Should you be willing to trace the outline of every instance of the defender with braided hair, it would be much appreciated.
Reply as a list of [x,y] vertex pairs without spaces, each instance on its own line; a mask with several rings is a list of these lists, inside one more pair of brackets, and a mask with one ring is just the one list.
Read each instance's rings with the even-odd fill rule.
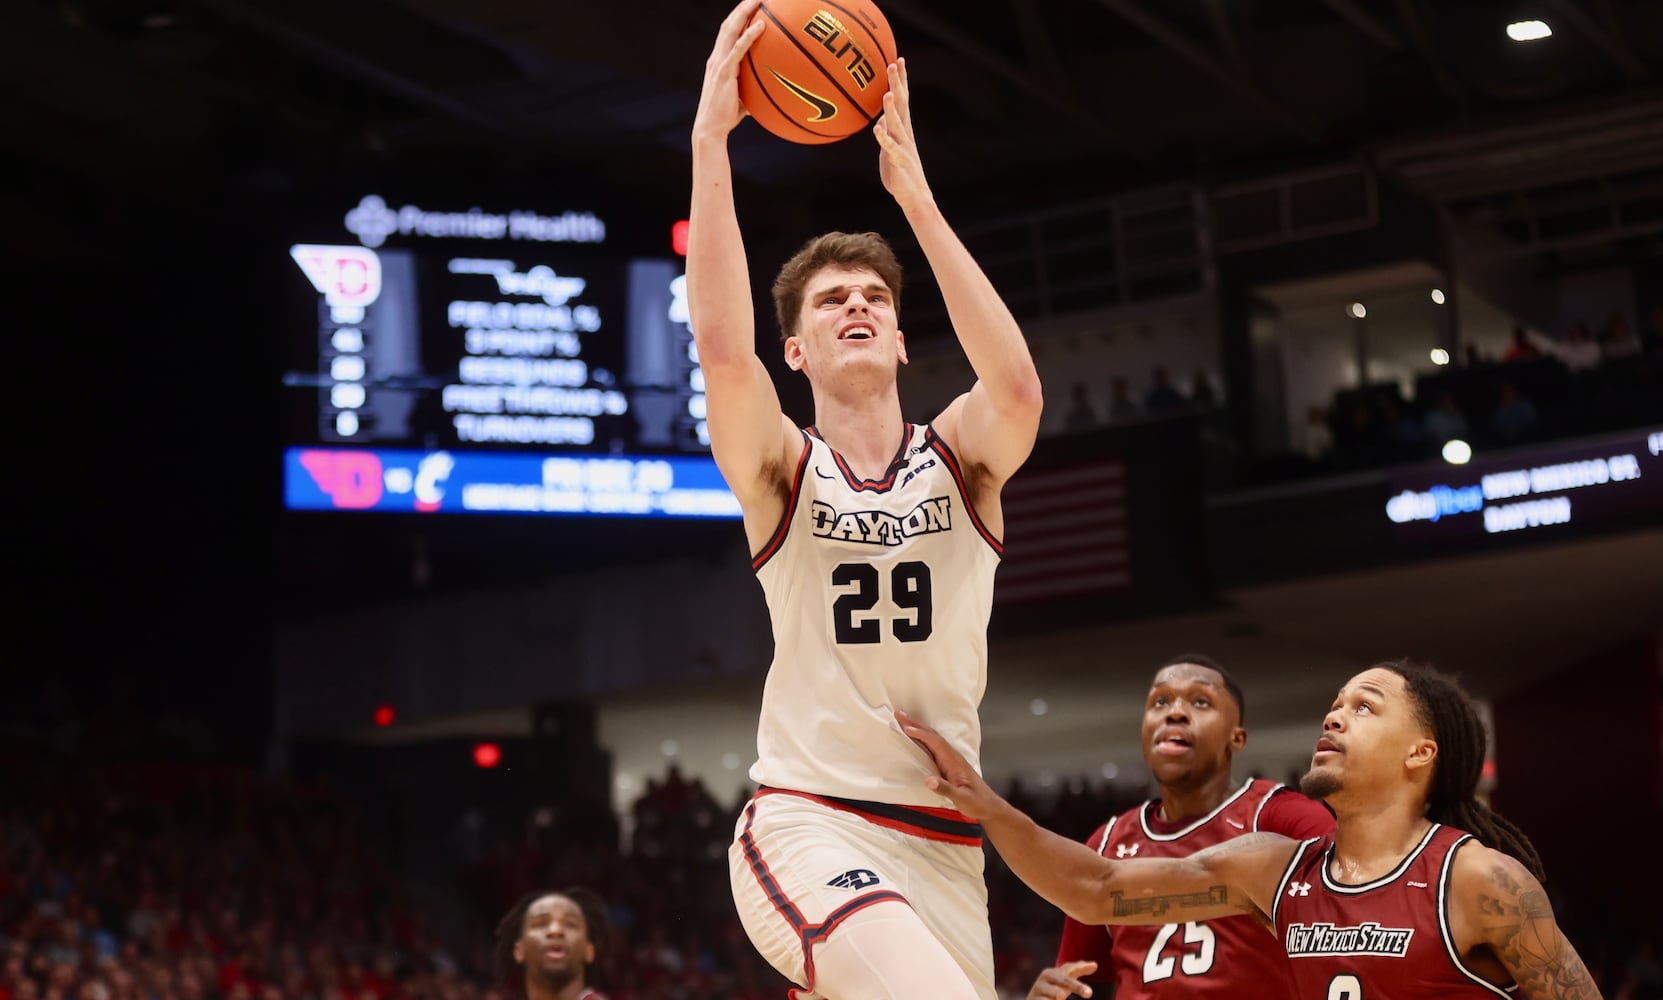
[[1586,1000],[1600,996],[1591,976],[1553,917],[1538,855],[1522,832],[1475,799],[1486,737],[1477,708],[1454,680],[1430,668],[1400,661],[1378,664],[1354,676],[1340,691],[1327,715],[1301,790],[1333,808],[1337,826],[1331,835],[1299,842],[1274,834],[1249,834],[1181,859],[1110,859],[1042,828],[1001,798],[932,730],[898,714],[904,730],[930,752],[939,772],[926,783],[978,820],[1009,867],[1034,890],[1082,923],[1167,924],[1248,913],[1273,930],[1290,958],[1297,995],[1305,1000],[1414,1000],[1511,995],[1518,1000]]

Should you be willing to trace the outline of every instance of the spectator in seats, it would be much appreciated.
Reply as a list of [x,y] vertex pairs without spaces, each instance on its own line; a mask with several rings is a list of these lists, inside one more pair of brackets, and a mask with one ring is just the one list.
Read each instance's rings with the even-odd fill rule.
[[1330,422],[1330,412],[1324,407],[1315,405],[1308,408],[1305,427],[1305,454],[1312,462],[1321,463],[1328,460],[1334,447],[1334,437]]
[[1426,435],[1420,422],[1394,398],[1386,397],[1381,404],[1381,427],[1388,453],[1392,458],[1403,459],[1415,457],[1422,453]]
[[1516,326],[1513,332],[1513,339],[1503,356],[1503,360],[1507,362],[1516,362],[1536,360],[1542,356],[1542,352],[1532,341],[1524,327]]
[[1193,375],[1190,398],[1190,402],[1196,409],[1209,409],[1217,405],[1217,397],[1208,375],[1204,369],[1198,367]]
[[1186,409],[1187,403],[1172,385],[1169,374],[1163,366],[1157,366],[1152,373],[1152,386],[1145,395],[1144,404],[1145,411],[1152,416],[1169,414]]
[[1065,431],[1072,432],[1088,430],[1099,425],[1097,415],[1089,400],[1087,387],[1083,383],[1077,382],[1073,385],[1071,407],[1065,416]]
[[1591,335],[1586,324],[1579,321],[1571,326],[1564,341],[1556,344],[1551,341],[1543,341],[1543,348],[1556,357],[1572,372],[1589,371],[1598,368],[1602,360],[1600,347]]
[[522,987],[525,1000],[606,1000],[605,996],[587,984],[593,975],[603,972],[609,954],[610,928],[603,900],[591,890],[576,887],[557,892],[529,893],[504,916],[497,929],[494,956],[494,970],[500,983],[511,988]]
[[1360,397],[1353,401],[1345,411],[1345,415],[1336,428],[1336,446],[1342,461],[1352,465],[1372,465],[1380,459],[1382,437],[1377,414],[1368,400]]
[[1427,438],[1437,444],[1464,437],[1469,433],[1468,421],[1458,405],[1452,392],[1447,389],[1440,391],[1436,406],[1428,411],[1423,418],[1423,426]]
[[1111,382],[1111,390],[1108,417],[1109,421],[1122,421],[1137,418],[1139,411],[1136,402],[1131,398],[1127,381],[1122,377],[1115,377]]
[[1596,344],[1588,330],[1588,323],[1573,323],[1565,338],[1565,343],[1559,344],[1557,351],[1553,351],[1567,368],[1573,371],[1592,371],[1600,365],[1600,344]]
[[1599,347],[1604,360],[1619,360],[1639,356],[1643,351],[1642,344],[1627,321],[1625,316],[1619,312],[1612,314],[1600,336]]
[[1537,410],[1532,401],[1523,395],[1512,382],[1502,382],[1499,399],[1491,418],[1492,429],[1505,442],[1519,441],[1527,437],[1534,431],[1539,419]]

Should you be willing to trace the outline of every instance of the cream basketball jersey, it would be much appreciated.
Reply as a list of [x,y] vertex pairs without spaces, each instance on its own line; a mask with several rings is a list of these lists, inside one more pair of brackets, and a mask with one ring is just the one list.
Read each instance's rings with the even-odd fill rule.
[[782,523],[753,562],[769,608],[776,650],[765,685],[758,735],[758,759],[749,776],[761,785],[853,799],[938,807],[947,801],[925,790],[924,779],[935,772],[926,754],[901,732],[892,715],[897,707],[936,729],[979,770],[980,727],[977,711],[986,682],[986,633],[1000,546],[970,506],[960,462],[928,425],[908,425],[884,480],[860,480],[813,428],[807,430]]

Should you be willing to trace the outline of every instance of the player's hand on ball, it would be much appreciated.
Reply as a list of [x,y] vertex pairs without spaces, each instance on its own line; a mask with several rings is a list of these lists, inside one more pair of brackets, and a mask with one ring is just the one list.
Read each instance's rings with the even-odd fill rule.
[[1063,1000],[1076,995],[1083,998],[1090,998],[1093,990],[1078,977],[1094,973],[1098,967],[1095,961],[1075,961],[1044,970],[1035,982],[1028,995],[1026,1000]]
[[939,774],[926,778],[926,785],[930,790],[949,798],[957,809],[973,818],[981,816],[983,810],[999,799],[996,795],[962,756],[934,730],[915,721],[903,711],[897,709],[895,716],[904,733],[927,751],[932,759]]
[[932,197],[919,157],[910,111],[910,98],[905,59],[898,59],[887,67],[889,88],[883,99],[883,113],[872,130],[880,146],[880,180],[904,211],[928,204]]
[[726,136],[747,115],[738,94],[738,68],[745,54],[764,28],[765,23],[758,13],[762,0],[743,0],[722,22],[713,50],[707,60],[703,84],[694,126],[694,135]]

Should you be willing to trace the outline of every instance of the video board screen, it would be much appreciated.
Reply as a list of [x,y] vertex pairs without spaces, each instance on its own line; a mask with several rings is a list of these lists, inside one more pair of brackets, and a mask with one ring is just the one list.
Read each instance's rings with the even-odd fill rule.
[[736,518],[739,509],[710,460],[701,371],[688,322],[680,259],[609,245],[606,221],[588,212],[444,210],[390,202],[374,194],[364,196],[309,240],[289,244],[291,350],[285,375],[288,439],[285,461],[285,504],[289,509],[488,512]]
[[1432,541],[1482,535],[1537,534],[1559,527],[1663,509],[1663,431],[1636,431],[1597,443],[1563,443],[1460,466],[1450,465],[1443,471],[1395,479],[1385,513],[1399,539],[1406,541]]

